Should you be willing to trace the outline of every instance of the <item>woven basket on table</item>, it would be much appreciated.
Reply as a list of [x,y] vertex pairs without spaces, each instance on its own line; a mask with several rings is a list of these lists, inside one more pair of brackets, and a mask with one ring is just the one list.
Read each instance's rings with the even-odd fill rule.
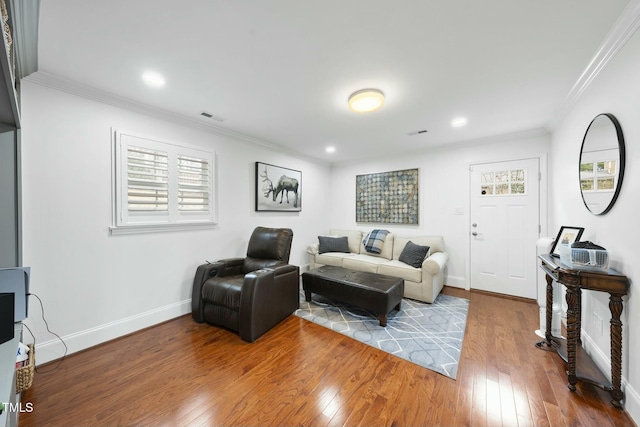
[[16,393],[20,393],[26,390],[31,387],[33,381],[35,366],[35,350],[33,344],[29,344],[28,363],[27,365],[16,370]]

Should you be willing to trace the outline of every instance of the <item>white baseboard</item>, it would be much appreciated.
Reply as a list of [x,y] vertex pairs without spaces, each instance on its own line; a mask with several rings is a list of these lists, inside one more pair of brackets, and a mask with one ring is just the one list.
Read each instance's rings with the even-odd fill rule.
[[624,392],[625,396],[624,405],[624,409],[638,426],[640,419],[640,395],[634,388],[630,386],[628,382],[623,378],[622,385]]
[[446,277],[445,281],[445,285],[463,289],[468,290],[466,286],[466,280],[464,277],[456,276],[452,276],[450,275]]
[[[590,355],[591,358],[606,378],[610,378],[611,374],[611,363],[609,358],[602,350],[602,349],[596,346],[592,338],[582,329],[581,336],[585,352]],[[621,380],[622,384],[621,387],[625,395],[624,408],[636,423],[640,420],[640,396],[636,390],[631,386],[623,375]]]
[[[191,312],[191,300],[189,299],[105,324],[68,335],[62,337],[67,347],[67,355],[74,353],[157,324],[183,315]],[[59,339],[55,338],[49,341],[36,343],[36,366],[61,358],[64,354],[64,346]]]
[[600,370],[607,378],[610,377],[611,367],[610,360],[608,356],[598,347],[596,345],[594,341],[584,329],[581,332],[581,337],[583,342],[583,346],[587,354],[589,354],[591,358]]

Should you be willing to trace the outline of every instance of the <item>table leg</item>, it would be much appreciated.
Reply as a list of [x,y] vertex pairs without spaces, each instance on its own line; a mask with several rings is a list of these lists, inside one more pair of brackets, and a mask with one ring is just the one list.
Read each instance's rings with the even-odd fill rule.
[[577,345],[582,345],[581,335],[582,325],[581,319],[582,319],[581,311],[582,309],[582,294],[581,290],[577,294],[576,311],[577,309],[576,319],[577,341]]
[[545,339],[537,343],[536,342],[536,346],[541,349],[548,351],[556,351],[556,348],[553,344],[552,335],[552,327],[553,305],[553,277],[547,274],[546,277],[547,286],[546,289],[546,324]]
[[577,377],[576,376],[576,364],[577,348],[580,332],[578,328],[580,323],[578,317],[581,311],[578,305],[580,303],[581,295],[581,289],[577,287],[567,286],[566,299],[568,307],[567,310],[567,362],[568,388],[572,391],[576,390]]
[[610,295],[610,301],[609,306],[611,314],[610,326],[611,344],[610,342],[611,352],[611,367],[612,389],[611,393],[613,398],[612,403],[615,406],[621,408],[622,406],[621,402],[623,398],[623,393],[621,390],[621,368],[622,346],[622,323],[620,319],[623,307],[622,299],[620,296]]

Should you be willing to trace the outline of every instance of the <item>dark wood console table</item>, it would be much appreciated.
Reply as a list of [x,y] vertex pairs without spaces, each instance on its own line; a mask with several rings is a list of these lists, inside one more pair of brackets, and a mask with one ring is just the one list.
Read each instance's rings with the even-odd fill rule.
[[[622,297],[628,294],[629,283],[627,277],[614,270],[581,269],[569,267],[550,255],[540,255],[541,267],[546,273],[547,286],[546,291],[546,331],[544,340],[535,345],[540,348],[557,351],[567,364],[568,388],[572,391],[576,390],[575,386],[578,380],[591,383],[611,393],[613,405],[621,409],[624,396],[621,390],[622,336],[622,323],[620,319],[623,308]],[[582,289],[605,292],[609,293],[610,297],[609,307],[611,314],[610,326],[611,352],[611,381],[605,378],[593,361],[582,349],[580,333],[581,329],[581,293]],[[553,279],[566,286],[567,316],[567,341],[551,335],[553,296]]]

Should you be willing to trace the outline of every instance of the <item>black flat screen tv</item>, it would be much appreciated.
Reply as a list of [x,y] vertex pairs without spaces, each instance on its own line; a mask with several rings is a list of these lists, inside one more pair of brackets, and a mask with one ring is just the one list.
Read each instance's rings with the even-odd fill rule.
[[4,268],[0,269],[0,293],[14,293],[14,322],[20,322],[27,318],[28,312],[28,299],[29,287],[30,267],[15,267],[11,268]]
[[14,338],[14,314],[15,294],[11,293],[0,293],[0,344],[4,343]]

